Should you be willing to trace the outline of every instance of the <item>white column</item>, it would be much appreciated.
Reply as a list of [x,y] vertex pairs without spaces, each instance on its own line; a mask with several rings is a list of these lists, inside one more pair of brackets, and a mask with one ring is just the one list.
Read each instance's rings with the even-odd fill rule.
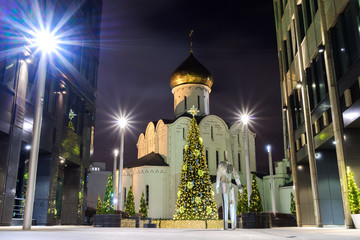
[[124,146],[124,139],[125,127],[120,127],[120,138],[121,136],[120,143],[120,150],[119,169],[119,173],[118,192],[118,210],[123,210],[123,205],[122,188],[122,184],[123,168],[123,164]]
[[34,118],[32,136],[30,157],[29,164],[29,168],[27,188],[25,199],[25,206],[23,224],[23,230],[30,230],[32,222],[35,189],[37,169],[40,139],[42,122],[42,117],[44,96],[46,76],[46,70],[47,66],[46,61],[47,61],[45,52],[44,54],[42,54],[39,62],[38,73],[38,82],[36,98]]
[[247,185],[248,201],[248,205],[250,208],[250,198],[252,190],[251,184],[251,180],[250,163],[249,157],[248,142],[248,128],[247,124],[244,123],[243,126],[244,124],[245,144],[246,162],[246,177]]

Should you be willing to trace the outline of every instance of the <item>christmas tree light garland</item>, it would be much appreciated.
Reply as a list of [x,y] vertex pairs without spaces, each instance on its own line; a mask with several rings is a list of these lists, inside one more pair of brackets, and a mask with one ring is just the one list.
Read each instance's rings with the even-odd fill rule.
[[189,111],[193,116],[190,126],[190,129],[188,135],[187,143],[184,148],[185,152],[183,158],[183,163],[180,183],[177,194],[178,198],[177,199],[174,217],[174,220],[194,220],[217,219],[216,203],[214,199],[214,193],[211,186],[210,176],[203,149],[202,139],[200,136],[199,128],[194,117],[199,111],[193,106]]

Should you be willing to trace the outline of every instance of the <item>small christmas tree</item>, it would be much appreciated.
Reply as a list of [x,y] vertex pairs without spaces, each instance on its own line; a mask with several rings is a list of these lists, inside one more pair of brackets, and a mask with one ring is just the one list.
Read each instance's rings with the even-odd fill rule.
[[100,196],[98,196],[97,202],[96,213],[97,215],[102,213],[102,204]]
[[253,173],[252,184],[252,192],[250,196],[250,205],[249,210],[250,212],[254,212],[258,213],[263,211],[262,202],[261,204],[261,199],[257,184],[256,177]]
[[176,202],[174,218],[175,220],[186,219],[217,219],[216,203],[214,199],[214,193],[211,185],[210,176],[204,153],[202,139],[200,136],[199,128],[194,116],[197,114],[198,110],[193,106],[189,111],[193,116],[191,122],[184,153],[182,170],[181,173],[181,178],[177,194],[178,197]]
[[290,196],[291,200],[290,212],[295,215],[296,213],[296,207],[293,193],[291,192]]
[[102,214],[112,214],[114,213],[113,198],[113,185],[112,174],[110,174],[107,180],[106,188],[105,193],[104,200],[103,198]]
[[247,213],[249,208],[248,207],[248,201],[247,188],[245,187],[243,187],[243,193],[241,196],[239,193],[239,197],[237,203],[237,215],[239,215],[243,213]]
[[350,207],[351,213],[354,214],[359,214],[360,212],[360,192],[358,187],[354,179],[354,175],[352,171],[351,172],[350,167],[347,167],[347,175],[348,193],[348,199]]
[[130,186],[127,198],[126,197],[125,212],[129,214],[129,216],[135,216],[135,208],[134,197],[132,189],[132,186]]
[[141,213],[143,218],[146,218],[148,216],[148,212],[146,203],[144,195],[144,192],[142,192],[142,195],[140,201],[140,206],[139,213]]

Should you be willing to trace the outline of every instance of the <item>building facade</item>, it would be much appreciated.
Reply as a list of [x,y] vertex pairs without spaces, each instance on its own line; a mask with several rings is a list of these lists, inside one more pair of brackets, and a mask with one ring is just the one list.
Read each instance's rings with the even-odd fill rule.
[[[78,224],[84,221],[87,170],[88,170],[92,150],[96,104],[97,71],[99,58],[99,44],[102,1],[96,0],[88,0],[77,3],[68,0],[64,1],[50,0],[29,1],[19,0],[2,3],[1,15],[0,44],[0,186],[0,225],[11,225],[14,219],[22,219],[23,209],[13,205],[21,205],[24,201],[27,183],[29,151],[31,146],[35,98],[37,87],[37,70],[40,56],[32,49],[25,49],[27,33],[23,30],[28,27],[37,25],[39,13],[43,21],[52,21],[50,27],[52,28],[66,20],[61,27],[60,34],[65,33],[67,44],[61,44],[57,54],[53,54],[47,63],[47,70],[43,114],[33,217],[39,225],[68,224]],[[86,44],[90,42],[91,46]]]
[[[214,189],[217,167],[220,161],[227,159],[235,168],[239,172],[242,183],[246,186],[244,127],[240,122],[230,126],[220,117],[210,114],[210,94],[213,83],[213,78],[211,74],[192,54],[179,66],[171,76],[170,83],[174,97],[174,113],[175,119],[169,120],[162,120],[148,123],[145,133],[140,134],[137,144],[138,152],[138,159],[125,166],[123,173],[123,180],[124,204],[126,196],[126,192],[132,185],[135,201],[135,208],[138,212],[141,195],[143,191],[149,208],[149,216],[157,218],[173,218],[178,189],[183,161],[183,155],[192,116],[186,112],[194,105],[199,111],[197,118],[200,134],[203,139],[204,150]],[[256,173],[255,138],[255,133],[248,131],[250,170]],[[221,199],[220,194],[215,194],[218,209],[221,205]]]
[[292,171],[295,188],[295,196],[298,226],[315,225],[319,227],[326,225],[345,225],[350,228],[352,224],[347,196],[346,166],[350,166],[354,173],[356,182],[360,183],[360,150],[359,146],[360,98],[360,47],[359,24],[360,14],[359,1],[353,0],[273,0],[274,8],[281,82],[283,113],[286,120],[288,156],[291,160]]

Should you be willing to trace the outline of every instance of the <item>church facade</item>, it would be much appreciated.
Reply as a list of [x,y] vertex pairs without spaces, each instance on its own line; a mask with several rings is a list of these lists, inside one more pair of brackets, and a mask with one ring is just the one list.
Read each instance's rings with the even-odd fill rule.
[[[137,144],[138,152],[138,159],[125,166],[123,172],[123,204],[126,198],[128,189],[132,185],[135,202],[135,209],[138,213],[141,195],[144,191],[148,209],[149,216],[155,218],[172,218],[174,213],[183,160],[184,147],[186,143],[191,117],[187,112],[194,105],[199,111],[196,119],[203,139],[204,151],[211,177],[213,189],[215,185],[215,177],[218,164],[226,158],[235,168],[239,172],[242,184],[246,185],[244,127],[240,122],[230,126],[221,117],[210,114],[210,96],[213,79],[211,74],[192,54],[175,70],[170,79],[170,84],[174,98],[174,119],[170,120],[164,119],[148,123],[145,133],[140,134]],[[256,173],[255,138],[255,133],[248,131],[250,170]],[[221,197],[216,193],[215,198],[218,209],[221,205]]]

